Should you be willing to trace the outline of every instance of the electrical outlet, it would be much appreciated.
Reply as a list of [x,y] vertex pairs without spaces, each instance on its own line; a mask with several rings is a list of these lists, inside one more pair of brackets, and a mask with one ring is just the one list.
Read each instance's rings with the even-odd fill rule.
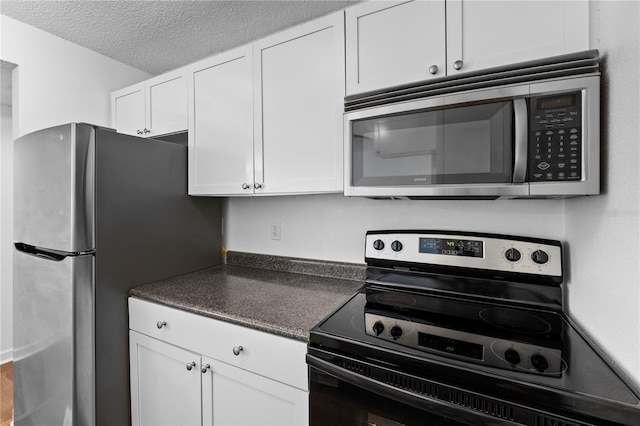
[[281,238],[281,226],[280,222],[272,222],[271,227],[271,239],[274,240],[280,240]]

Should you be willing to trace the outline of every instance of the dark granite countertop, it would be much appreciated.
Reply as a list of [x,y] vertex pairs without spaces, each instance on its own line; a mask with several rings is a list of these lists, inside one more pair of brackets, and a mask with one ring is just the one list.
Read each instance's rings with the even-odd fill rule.
[[[229,264],[146,284],[130,290],[129,295],[212,318],[303,341],[308,343],[310,329],[343,303],[363,285],[364,265],[348,264],[242,253],[229,252],[227,258]],[[248,267],[248,263],[260,267]]]

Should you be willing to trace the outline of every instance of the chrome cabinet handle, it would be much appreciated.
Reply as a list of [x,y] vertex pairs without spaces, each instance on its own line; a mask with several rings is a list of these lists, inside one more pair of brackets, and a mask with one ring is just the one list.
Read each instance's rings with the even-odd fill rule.
[[145,127],[143,131],[145,135],[146,134],[147,134],[151,132],[151,130],[146,128]]
[[164,327],[165,325],[166,327],[166,321],[158,321],[157,324],[157,328],[160,329]]
[[462,60],[458,60],[454,62],[453,67],[456,70],[461,70],[463,67],[463,62]]
[[186,368],[189,372],[190,371],[196,366],[196,362],[191,362],[186,364]]
[[136,132],[138,135],[142,135],[144,133],[142,131],[138,129]]
[[250,185],[246,183],[243,183],[242,185],[242,189],[244,189],[245,190],[250,188]]
[[437,74],[438,70],[438,66],[437,65],[433,65],[429,67],[429,73],[433,75]]
[[206,373],[210,368],[211,367],[210,364],[206,364],[201,367],[201,371],[203,374],[207,374]]
[[254,183],[254,188],[256,189],[260,189],[262,186],[262,184],[258,183]]
[[233,349],[233,351],[234,355],[238,356],[243,350],[244,349],[243,346],[235,346]]

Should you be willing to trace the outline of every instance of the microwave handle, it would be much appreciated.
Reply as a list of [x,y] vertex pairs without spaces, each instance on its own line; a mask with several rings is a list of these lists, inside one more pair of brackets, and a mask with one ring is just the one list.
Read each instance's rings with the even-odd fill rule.
[[528,117],[526,100],[523,98],[518,98],[514,100],[515,130],[514,158],[513,183],[524,183],[526,177],[528,153],[527,154],[528,142]]

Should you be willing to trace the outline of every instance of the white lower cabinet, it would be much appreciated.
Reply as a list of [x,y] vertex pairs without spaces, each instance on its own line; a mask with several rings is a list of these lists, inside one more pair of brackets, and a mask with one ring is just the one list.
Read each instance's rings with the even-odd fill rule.
[[130,330],[130,356],[132,412],[132,425],[200,425],[202,405],[201,400],[201,389],[200,356],[191,352]]
[[305,361],[306,345],[302,342],[197,315],[131,297],[129,301],[132,422],[133,426],[183,425],[308,425],[308,393],[307,370]]
[[203,400],[203,425],[301,425],[308,424],[308,393],[298,389],[213,359],[203,357],[203,365],[207,371],[203,378],[202,392]]

